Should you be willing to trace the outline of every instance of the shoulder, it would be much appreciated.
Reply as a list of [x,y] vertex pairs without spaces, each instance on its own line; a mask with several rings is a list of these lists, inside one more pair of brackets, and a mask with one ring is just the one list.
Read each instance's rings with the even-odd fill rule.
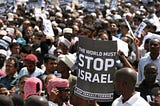
[[0,81],[1,81],[7,78],[7,76],[2,76],[1,78],[0,76]]
[[121,96],[117,98],[113,101],[112,106],[119,106],[120,105],[121,97]]
[[141,105],[146,106],[150,106],[148,102],[143,98],[142,99],[141,95],[137,101],[136,106],[143,106]]
[[23,73],[26,73],[27,71],[27,67],[24,67],[20,69],[19,74],[19,75]]
[[[134,101],[134,104],[136,106],[143,106],[141,105],[146,106],[150,106],[148,102],[143,98],[140,96],[140,92],[136,92],[136,93],[133,98],[133,100],[134,98],[133,102]],[[135,101],[136,100],[135,102],[134,99]]]
[[57,106],[59,105],[52,102],[53,101],[48,101],[49,106]]
[[22,67],[20,70],[20,72],[23,71],[27,70],[27,67]]
[[142,61],[146,60],[150,58],[150,55],[149,54],[145,56],[140,58],[140,61]]
[[44,70],[40,69],[41,68],[36,67],[35,71],[37,72],[44,73]]

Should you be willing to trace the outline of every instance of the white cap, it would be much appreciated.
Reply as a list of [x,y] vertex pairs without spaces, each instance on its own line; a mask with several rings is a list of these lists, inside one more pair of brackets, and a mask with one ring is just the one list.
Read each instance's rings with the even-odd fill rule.
[[59,46],[59,43],[63,43],[66,47],[67,45],[67,48],[70,48],[71,44],[71,42],[65,38],[60,38],[58,44]]
[[7,51],[3,49],[0,49],[0,54],[2,54],[6,56],[7,56]]
[[61,17],[62,19],[63,16],[61,12],[56,12],[55,16]]
[[63,34],[65,33],[69,33],[72,34],[73,33],[73,29],[71,28],[64,28],[63,30]]
[[1,38],[9,43],[13,42],[12,41],[11,37],[7,36],[4,36]]
[[8,20],[9,21],[13,21],[14,19],[14,14],[13,13],[9,13],[7,14]]
[[71,69],[73,65],[74,65],[76,61],[76,57],[72,54],[68,54],[66,55],[59,55],[58,57],[58,61],[62,61]]
[[1,39],[0,40],[0,46],[5,47],[3,48],[8,49],[9,44],[5,41]]
[[122,19],[122,17],[120,15],[116,14],[114,15],[113,16],[114,21],[115,20]]
[[5,30],[0,30],[0,35],[4,36],[8,34],[7,33]]
[[92,12],[91,15],[91,16],[96,17],[97,16],[96,13]]

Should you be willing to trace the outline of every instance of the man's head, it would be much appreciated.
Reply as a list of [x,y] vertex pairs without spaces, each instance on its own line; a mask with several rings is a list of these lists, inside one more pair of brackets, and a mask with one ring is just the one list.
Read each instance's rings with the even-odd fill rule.
[[39,78],[33,77],[29,77],[31,78],[27,78],[25,81],[24,88],[24,99],[25,99],[32,95],[40,95],[42,90],[42,82]]
[[63,32],[64,37],[70,41],[71,41],[72,36],[73,32],[73,29],[71,28],[65,28],[64,27]]
[[62,49],[63,53],[63,54],[67,54],[71,46],[71,42],[67,39],[66,38],[61,38],[58,42],[58,46],[56,47]]
[[16,42],[10,44],[10,49],[12,53],[12,55],[19,55],[20,51],[20,44]]
[[69,81],[67,79],[57,78],[59,77],[49,80],[47,89],[48,91],[48,95],[49,93],[50,97],[53,89],[57,89],[58,93],[56,97],[56,100],[59,100],[63,102],[67,102],[68,101],[70,96],[70,92],[68,91],[70,91],[69,86]]
[[28,26],[26,30],[26,32],[28,35],[26,36],[32,36],[34,32],[34,30],[32,26]]
[[12,94],[8,95],[10,96],[13,102],[14,106],[24,106],[24,100],[21,95],[17,94]]
[[150,84],[154,83],[158,74],[158,68],[155,64],[151,63],[147,63],[149,64],[145,65],[144,70],[145,81],[147,81],[147,83],[152,83]]
[[31,53],[32,49],[30,45],[23,45],[20,49],[20,56],[22,60],[25,60],[25,57],[29,54]]
[[25,102],[24,106],[49,106],[47,99],[46,99],[43,97],[37,95],[33,95],[29,97],[28,97]]
[[37,56],[33,54],[28,54],[25,58],[25,60],[24,61],[27,68],[29,72],[33,72],[35,69],[36,65],[38,61]]
[[149,44],[150,52],[156,54],[154,53],[158,54],[157,53],[159,54],[160,48],[160,40],[158,39],[151,39]]
[[27,79],[27,78],[31,77],[28,75],[24,75],[20,77],[18,81],[18,86],[20,93],[21,96],[21,93],[23,98],[24,90],[24,86],[25,82]]
[[56,57],[53,55],[49,54],[45,54],[44,57],[44,66],[45,64],[47,74],[50,74],[57,70],[57,66],[58,60],[57,62],[57,57]]
[[8,96],[4,95],[0,95],[0,106],[14,106],[13,103],[12,99]]
[[62,55],[58,56],[58,71],[63,74],[63,72],[71,70],[76,61],[76,57],[75,56],[71,54],[66,54],[68,55]]
[[49,80],[56,78],[57,77],[53,74],[48,74],[45,79],[44,82],[44,90],[47,91],[48,84]]
[[11,57],[7,59],[6,64],[6,74],[11,77],[14,76],[14,75],[17,71],[19,66],[17,58],[13,57]]
[[137,75],[135,71],[136,70],[134,70],[130,68],[121,68],[121,69],[116,71],[114,75],[114,79],[115,89],[116,93],[122,94],[122,95],[128,92],[129,93],[133,93],[134,91],[135,85],[137,81]]

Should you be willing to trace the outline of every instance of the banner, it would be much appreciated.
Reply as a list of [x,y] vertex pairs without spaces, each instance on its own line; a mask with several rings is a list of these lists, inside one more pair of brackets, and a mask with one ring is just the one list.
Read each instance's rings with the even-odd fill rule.
[[34,7],[38,8],[36,7],[41,7],[42,5],[43,0],[29,0],[29,5],[27,5],[31,8],[36,8]]
[[114,91],[113,82],[113,75],[115,71],[115,64],[117,53],[117,41],[105,41],[93,40],[88,38],[80,37],[79,39],[79,43],[78,62],[78,68],[77,85],[75,89],[75,94],[83,98],[88,100],[107,101],[112,101],[113,97],[113,89]]
[[140,39],[141,35],[141,34],[143,30],[147,25],[145,22],[141,22],[141,23],[136,30],[134,34],[134,35],[139,37]]
[[43,20],[44,32],[43,30],[44,34],[45,34],[49,36],[54,36],[54,33],[52,28],[52,24],[50,20],[43,18]]
[[0,3],[0,15],[5,15],[10,12],[13,12],[14,4],[14,0],[1,0]]
[[105,0],[79,0],[79,3],[82,3],[84,5],[84,9],[85,8],[90,12],[95,12],[95,8],[103,9],[105,5]]
[[117,9],[118,1],[116,0],[111,0],[110,3],[110,9],[114,9],[112,8]]

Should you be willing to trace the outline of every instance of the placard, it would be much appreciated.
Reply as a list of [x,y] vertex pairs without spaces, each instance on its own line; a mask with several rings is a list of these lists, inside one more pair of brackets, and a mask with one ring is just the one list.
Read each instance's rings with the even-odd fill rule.
[[115,71],[116,58],[117,54],[117,42],[115,41],[105,41],[93,40],[88,38],[82,37],[80,37],[79,40],[78,62],[78,68],[77,85],[75,89],[75,94],[81,97],[82,98],[89,100],[105,101],[112,101],[113,99],[113,89],[114,91],[113,82],[113,75]]

